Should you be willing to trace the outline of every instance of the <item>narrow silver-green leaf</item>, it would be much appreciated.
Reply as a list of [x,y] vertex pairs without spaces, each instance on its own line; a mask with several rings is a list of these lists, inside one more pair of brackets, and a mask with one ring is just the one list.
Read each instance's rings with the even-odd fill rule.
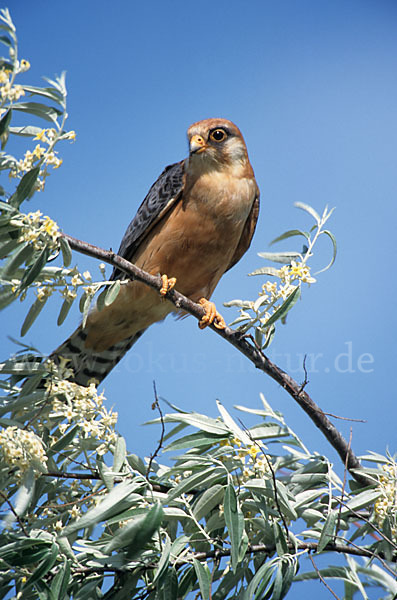
[[26,587],[27,587],[42,579],[45,575],[53,566],[57,560],[59,552],[58,546],[54,543],[53,543],[46,556],[26,583]]
[[276,577],[275,575],[273,586],[271,600],[281,600],[285,597],[289,590],[291,586],[296,569],[295,564],[288,556],[286,558],[279,560],[277,564]]
[[[28,378],[24,382],[21,391],[19,395],[19,399],[22,399],[27,396],[34,393],[37,389],[40,384],[42,383],[43,375],[39,373]],[[40,394],[42,391],[37,392]],[[25,400],[26,402],[26,397]]]
[[212,510],[220,504],[222,503],[224,496],[224,486],[217,484],[204,491],[194,506],[193,510],[193,514],[197,521],[198,521],[204,517],[207,517]]
[[15,566],[26,566],[40,561],[48,555],[48,552],[52,545],[48,540],[44,540],[29,538],[31,539],[23,539],[0,546],[0,556],[5,562]]
[[283,556],[285,554],[289,552],[287,541],[285,528],[279,523],[277,522],[273,524],[274,538],[277,552],[279,556]]
[[116,280],[112,285],[107,288],[106,293],[104,298],[104,302],[105,306],[109,306],[111,304],[115,301],[120,291],[121,284],[120,280]]
[[14,503],[14,508],[12,512],[11,509],[3,520],[2,525],[7,528],[11,526],[17,518],[24,515],[33,496],[35,487],[35,479],[33,469],[30,467],[24,475],[16,496]]
[[159,580],[160,580],[165,571],[167,570],[170,558],[171,548],[171,542],[170,538],[165,531],[165,542],[162,547],[162,551],[161,556],[153,581],[153,585]]
[[318,553],[322,552],[329,542],[334,538],[335,532],[335,527],[338,516],[338,511],[332,509],[328,515],[322,530],[320,538],[318,544],[317,551]]
[[178,600],[178,578],[177,573],[174,567],[168,568],[167,574],[165,580],[161,589],[162,597],[161,595],[162,600]]
[[261,348],[263,343],[263,337],[264,335],[262,331],[257,327],[256,326],[254,336],[256,344]]
[[13,291],[12,292],[11,286],[6,286],[8,287],[4,287],[0,288],[0,310],[4,309],[6,307],[14,301],[17,297]]
[[[227,436],[229,432],[226,426],[222,422],[198,413],[193,412],[184,414],[181,413],[165,415],[164,420],[166,422],[181,422],[187,425],[190,425],[207,432]],[[159,420],[156,420],[157,423]]]
[[156,503],[145,515],[137,517],[118,531],[118,532],[105,547],[105,552],[110,554],[114,550],[118,548],[128,547],[131,557],[136,555],[151,539],[156,530],[159,528],[164,512],[160,503]]
[[36,260],[29,268],[25,273],[21,281],[21,286],[26,288],[38,277],[42,269],[46,263],[50,253],[48,247],[45,247],[40,254]]
[[[279,270],[273,267],[270,267],[266,266],[257,269],[254,271],[248,274],[249,276],[264,275],[274,276],[278,277],[279,275]],[[249,307],[250,306],[246,307],[249,308]]]
[[28,312],[22,325],[20,334],[22,338],[27,332],[37,318],[44,307],[48,298],[46,297],[42,300],[36,299],[30,308]]
[[239,564],[242,562],[246,554],[248,548],[249,542],[249,538],[244,528],[242,535],[242,537],[239,550],[238,560]]
[[244,527],[244,519],[239,506],[234,486],[229,482],[225,490],[224,505],[224,515],[226,524],[230,538],[231,546],[231,559],[232,567],[234,571],[237,569],[240,544]]
[[72,253],[68,242],[64,237],[60,237],[59,240],[60,248],[62,253],[64,266],[67,267],[71,264],[72,258]]
[[135,482],[124,482],[114,487],[104,498],[99,504],[91,508],[79,519],[66,526],[62,533],[62,536],[67,536],[83,528],[89,527],[114,516],[130,508],[131,504],[129,498],[137,488]]
[[12,126],[14,127],[9,127],[9,130],[12,134],[25,137],[34,137],[42,131],[42,128],[34,126]]
[[268,320],[265,324],[266,328],[274,324],[278,320],[286,316],[290,309],[291,310],[298,300],[300,298],[301,294],[300,286],[297,286],[295,289],[288,297],[279,309],[273,313],[273,314]]
[[97,298],[96,305],[97,310],[101,311],[104,307],[105,305],[105,301],[108,290],[106,286],[105,286]]
[[58,326],[62,325],[66,318],[73,304],[74,300],[74,299],[65,298],[64,302],[62,304],[60,312],[58,316],[57,323]]
[[57,89],[51,88],[43,88],[32,86],[23,85],[23,89],[27,92],[36,95],[42,96],[61,104],[63,100],[63,97]]
[[235,306],[236,307],[248,309],[251,308],[252,302],[250,301],[245,301],[237,299],[236,299],[222,303],[226,307],[231,307]]
[[65,96],[66,91],[65,82],[66,75],[66,71],[62,71],[61,74],[53,79],[47,77],[43,77],[43,79],[53,87],[58,90],[61,95]]
[[333,235],[331,231],[327,230],[323,230],[322,233],[328,236],[331,240],[333,247],[333,255],[331,260],[327,266],[320,270],[314,274],[318,274],[327,270],[334,264],[336,258],[337,250],[337,245],[335,236]]
[[49,106],[41,103],[33,102],[19,102],[13,104],[13,109],[16,110],[29,113],[44,119],[53,123],[57,123],[57,118],[62,115],[62,111],[52,106]]
[[85,291],[81,297],[79,304],[80,312],[83,312],[82,326],[84,329],[90,310],[91,304],[93,299],[92,295],[87,293]]
[[3,279],[8,279],[12,278],[15,271],[22,264],[30,259],[34,253],[34,249],[32,245],[27,242],[22,242],[20,246],[10,257],[2,270],[1,274]]
[[63,563],[54,577],[51,582],[51,590],[55,599],[59,600],[63,600],[65,598],[70,578],[71,570],[70,564],[66,557],[63,557]]
[[24,243],[25,242],[20,242],[18,237],[14,237],[16,238],[5,240],[4,241],[6,242],[1,244],[0,249],[0,259],[3,259],[7,257],[14,249],[20,245],[21,246],[21,248]]
[[301,253],[294,251],[288,251],[284,252],[263,252],[257,253],[260,257],[270,261],[279,263],[288,264],[293,260],[297,258],[301,258]]
[[209,570],[206,564],[203,564],[199,561],[193,558],[193,563],[196,574],[199,584],[202,599],[205,600],[209,599],[210,591],[211,575]]
[[308,233],[297,229],[293,229],[295,230],[290,230],[273,239],[270,243],[270,245],[272,245],[278,242],[289,238],[295,236],[302,236],[306,238],[308,240],[310,240],[310,237]]
[[146,476],[147,468],[145,464],[142,459],[138,456],[134,454],[127,454],[126,458],[131,468],[143,475]]
[[117,473],[120,471],[124,463],[126,455],[126,443],[124,438],[120,435],[119,435],[116,442],[115,446],[113,462],[113,471]]
[[195,447],[196,448],[203,446],[211,446],[226,436],[222,435],[211,434],[207,432],[199,432],[197,433],[191,434],[178,439],[165,447],[165,451],[172,451]]
[[274,560],[270,560],[272,561],[267,561],[259,567],[254,576],[251,580],[248,586],[244,591],[242,596],[242,600],[248,600],[257,599],[268,584],[273,574]]
[[4,44],[9,47],[13,46],[11,41],[7,36],[3,35],[1,35],[0,38],[0,42]]
[[0,120],[0,131],[1,147],[2,151],[7,141],[9,132],[9,126],[11,121],[12,113],[12,109],[9,109]]
[[307,212],[308,213],[314,218],[318,225],[320,223],[321,219],[319,215],[315,210],[314,208],[307,204],[302,202],[295,202],[294,205],[296,207]]
[[252,441],[248,434],[243,430],[241,428],[233,419],[229,413],[219,400],[216,400],[217,406],[220,413],[225,424],[228,428],[234,435],[238,439],[245,445],[248,446],[252,445]]
[[25,200],[30,197],[33,192],[39,173],[40,169],[39,167],[34,167],[26,173],[25,173],[18,185],[16,190],[10,199],[10,203],[12,206],[19,207],[21,203]]
[[211,466],[182,480],[176,487],[172,488],[168,494],[168,500],[169,502],[182,494],[186,492],[197,488],[204,481],[208,480],[209,476],[214,474],[214,470],[216,471],[218,470]]
[[262,349],[266,349],[272,342],[275,336],[275,332],[276,330],[274,324],[269,327],[271,328],[267,328],[266,333],[266,338],[264,343],[263,344]]
[[359,494],[351,499],[346,505],[341,508],[341,515],[348,511],[352,510],[356,511],[362,508],[370,506],[378,499],[381,494],[378,488],[374,490],[367,490]]

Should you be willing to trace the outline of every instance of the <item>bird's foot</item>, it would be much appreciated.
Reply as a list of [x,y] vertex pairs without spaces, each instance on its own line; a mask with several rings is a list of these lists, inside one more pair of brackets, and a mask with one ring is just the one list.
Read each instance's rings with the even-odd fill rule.
[[176,277],[170,278],[165,274],[164,273],[161,277],[162,282],[162,286],[160,290],[160,294],[161,296],[165,296],[169,291],[173,289],[176,283]]
[[225,329],[226,324],[222,316],[217,312],[216,307],[214,303],[209,301],[205,298],[201,298],[198,303],[205,309],[206,313],[199,322],[198,325],[200,329],[204,329],[207,325],[213,324],[216,328],[221,329]]

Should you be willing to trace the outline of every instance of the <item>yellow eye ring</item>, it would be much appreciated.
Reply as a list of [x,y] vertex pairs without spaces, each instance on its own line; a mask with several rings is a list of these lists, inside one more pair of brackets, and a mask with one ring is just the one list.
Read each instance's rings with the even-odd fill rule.
[[225,131],[226,130],[220,129],[222,128],[218,128],[211,131],[210,135],[210,139],[218,143],[223,141],[226,139],[227,135]]

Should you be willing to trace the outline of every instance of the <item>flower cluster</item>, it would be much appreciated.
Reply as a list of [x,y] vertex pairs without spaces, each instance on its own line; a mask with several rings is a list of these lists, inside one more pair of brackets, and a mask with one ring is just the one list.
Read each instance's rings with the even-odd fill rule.
[[[42,129],[39,133],[37,133],[34,139],[42,142],[48,145],[52,145],[56,140],[58,136],[57,131],[53,128],[46,129]],[[62,139],[67,139],[75,142],[76,136],[76,132],[72,130],[62,134]]]
[[[13,102],[19,100],[25,93],[21,85],[13,85],[13,71],[4,67],[0,71],[0,95],[3,105],[5,101],[6,102]],[[29,65],[28,61],[21,61],[24,65]],[[27,70],[28,67],[22,70]]]
[[58,225],[48,216],[43,216],[39,210],[33,213],[24,214],[22,213],[10,221],[10,224],[20,228],[20,241],[25,241],[33,245],[35,250],[40,251],[47,247],[51,250],[58,250],[58,239],[60,235]]
[[[58,426],[60,433],[64,434],[72,423],[78,425],[82,437],[100,440],[101,444],[96,449],[97,454],[105,454],[108,450],[109,444],[115,442],[117,438],[114,428],[117,422],[118,414],[103,407],[104,397],[103,391],[99,396],[95,383],[91,383],[87,388],[65,379],[52,378],[46,385],[49,395],[52,400],[52,410],[49,417],[53,419],[61,420]],[[64,376],[71,375],[70,370],[64,369]]]
[[45,181],[49,175],[48,168],[50,166],[57,170],[61,166],[63,161],[57,155],[58,153],[53,149],[58,139],[68,139],[74,142],[76,135],[74,131],[67,132],[60,135],[54,128],[42,129],[33,139],[47,145],[47,148],[39,144],[36,145],[33,151],[29,150],[26,151],[23,158],[14,162],[9,173],[10,178],[19,178],[36,166],[40,166],[40,172],[37,181],[37,190],[40,191],[44,189]]
[[10,467],[17,467],[19,470],[16,476],[20,476],[31,467],[37,474],[45,471],[47,457],[41,439],[32,432],[13,426],[11,426],[4,429],[0,430],[0,453],[5,463]]
[[280,279],[279,283],[267,281],[263,284],[261,292],[259,294],[259,301],[252,303],[253,310],[258,311],[261,306],[261,312],[260,321],[262,325],[266,325],[266,323],[283,302],[285,302],[298,286],[300,282],[310,284],[316,281],[310,274],[310,268],[302,262],[291,261],[291,265],[284,265],[276,272],[276,276]]
[[230,451],[218,458],[224,463],[231,460],[235,463],[238,462],[241,472],[237,477],[240,482],[243,482],[252,478],[259,477],[266,477],[271,471],[267,459],[264,453],[261,449],[260,445],[254,444],[247,447],[244,447],[239,439],[235,438],[230,439],[228,438],[220,441],[220,447],[230,447]]
[[391,527],[393,535],[397,535],[397,463],[389,463],[382,466],[384,473],[379,479],[379,483],[378,488],[382,494],[376,502],[374,507],[375,519],[379,526],[382,526],[386,517],[389,517],[391,521]]
[[[236,306],[240,307],[240,315],[231,325],[238,325],[238,329],[242,331],[246,331],[253,326],[266,337],[265,346],[269,343],[271,334],[274,329],[273,323],[278,317],[274,317],[275,314],[298,288],[302,283],[311,284],[317,280],[310,275],[310,269],[303,260],[299,261],[292,260],[289,265],[284,265],[279,269],[268,269],[265,271],[278,278],[280,281],[266,281],[262,286],[259,296],[256,301],[246,301],[236,300],[225,303],[225,306]],[[251,315],[249,311],[253,311],[254,315]]]
[[86,293],[93,297],[98,290],[98,286],[85,285],[86,283],[91,281],[92,277],[89,271],[86,271],[82,274],[75,268],[68,273],[71,277],[69,282],[63,274],[55,280],[49,278],[45,279],[36,285],[35,293],[38,300],[43,302],[52,295],[55,290],[59,291],[64,298],[72,302],[77,296],[77,288],[82,285]]
[[[29,61],[23,59],[20,61],[15,61],[13,69],[5,67],[0,69],[0,90],[1,108],[7,103],[12,103],[19,100],[25,93],[25,92],[22,86],[14,83],[15,75],[21,73],[26,72],[30,67]],[[2,108],[1,113],[5,112],[8,108]]]

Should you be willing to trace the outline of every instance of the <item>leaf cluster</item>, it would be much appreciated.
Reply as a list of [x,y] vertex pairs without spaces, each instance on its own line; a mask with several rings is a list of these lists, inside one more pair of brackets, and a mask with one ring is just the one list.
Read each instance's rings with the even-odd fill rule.
[[314,219],[315,223],[308,232],[297,229],[289,230],[275,238],[270,244],[274,244],[291,238],[304,237],[304,244],[301,251],[294,250],[279,252],[260,252],[258,256],[272,263],[285,265],[280,269],[273,266],[263,266],[250,273],[250,276],[270,276],[276,283],[265,282],[256,300],[244,300],[236,299],[223,304],[228,307],[236,307],[240,309],[240,315],[230,325],[237,325],[238,330],[246,333],[253,330],[254,338],[257,346],[264,350],[273,342],[277,322],[285,323],[288,314],[301,297],[302,283],[310,284],[317,280],[310,276],[308,264],[313,255],[314,246],[320,237],[325,235],[331,240],[333,252],[331,260],[325,268],[321,269],[318,273],[325,271],[331,267],[335,261],[337,248],[335,238],[331,231],[323,227],[334,211],[326,207],[320,216],[314,208],[302,202],[298,202],[294,205],[308,214]]
[[[75,418],[67,422],[67,430],[61,429],[64,418],[51,415],[48,392],[36,384],[45,375],[42,364],[29,362],[22,351],[18,358],[3,365],[3,372],[11,375],[1,400],[0,423],[3,427],[28,423],[45,441],[48,460],[45,472],[16,477],[16,471],[2,462],[0,472],[0,494],[3,499],[3,531],[0,537],[1,588],[4,597],[14,586],[26,598],[105,598],[117,593],[130,598],[188,598],[191,592],[216,599],[284,598],[293,583],[311,575],[300,575],[308,549],[304,543],[315,543],[318,554],[333,551],[334,543],[346,549],[356,547],[383,556],[389,567],[377,571],[374,579],[369,577],[371,561],[359,562],[352,559],[330,575],[346,582],[353,593],[381,580],[388,581],[396,553],[389,520],[376,530],[372,507],[382,493],[377,484],[382,472],[377,466],[366,471],[375,484],[362,490],[351,480],[347,490],[325,457],[311,453],[262,396],[262,409],[236,408],[257,421],[247,429],[218,402],[219,417],[213,418],[194,412],[187,413],[171,405],[173,411],[151,422],[171,428],[163,438],[163,452],[172,456],[165,464],[153,457],[149,474],[148,461],[128,452],[123,438],[116,434],[105,455],[98,452],[99,439],[82,435],[80,423]],[[20,391],[18,381],[27,374],[31,383]],[[357,580],[350,576],[354,563]],[[372,461],[379,463],[381,457],[369,456]]]

